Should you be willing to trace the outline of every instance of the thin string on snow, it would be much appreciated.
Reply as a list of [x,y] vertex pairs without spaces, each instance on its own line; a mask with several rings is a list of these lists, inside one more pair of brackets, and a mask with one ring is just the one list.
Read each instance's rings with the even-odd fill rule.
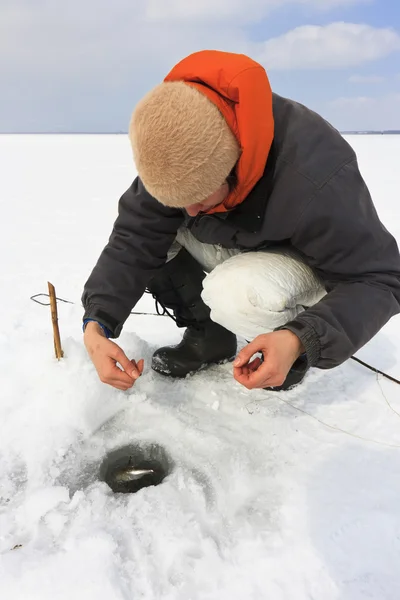
[[[274,392],[274,395],[279,400],[292,408],[312,418],[321,424],[333,430],[338,431],[354,438],[374,444],[391,448],[400,449],[400,445],[382,442],[352,433],[334,425],[332,425],[323,421],[314,415],[301,408],[294,405],[280,396],[278,398]],[[379,374],[394,382],[400,384],[398,380],[378,370],[357,358],[351,357],[352,359],[376,373],[376,381],[382,396],[389,408],[396,416],[400,418],[400,414],[391,404],[385,394],[379,380]]]
[[[334,425],[332,425],[323,421],[314,415],[308,412],[301,408],[294,405],[280,396],[278,398],[276,393],[274,391],[274,397],[280,401],[286,404],[292,408],[310,417],[318,422],[324,426],[336,431],[338,431],[355,438],[364,441],[378,445],[398,449],[400,449],[400,445],[383,442],[362,436],[349,432]],[[391,409],[395,412],[393,408],[389,405]]]
[[[45,306],[49,306],[51,302],[44,302],[37,299],[41,296],[44,297],[50,298],[49,294],[42,293],[40,294],[36,294],[30,297],[31,300],[41,305]],[[60,298],[56,297],[56,300],[62,302],[71,304],[75,304],[76,303]]]
[[[49,294],[41,293],[42,294],[37,294],[30,297],[31,300],[43,306],[49,306],[51,302],[44,302],[37,299],[40,297],[49,297]],[[160,316],[164,317],[169,315],[165,314],[162,314],[145,312],[131,311],[130,314],[149,316],[156,316],[160,317]],[[57,297],[56,300],[66,303],[71,304],[77,304],[74,302]]]
[[382,396],[390,409],[390,410],[400,418],[400,413],[394,409],[384,393],[381,385],[379,380],[378,373],[376,376],[376,380]]
[[376,373],[376,381],[380,391],[386,403],[392,412],[400,418],[400,414],[391,404],[387,398],[383,390],[379,380],[379,375],[380,375],[395,383],[400,384],[400,381],[393,377],[371,366],[366,363],[355,357],[350,357],[355,361],[365,367]]
[[[338,431],[344,434],[357,439],[378,445],[391,448],[400,449],[400,445],[383,442],[355,434],[347,431],[341,428],[323,421],[314,415],[297,406],[274,393],[274,397],[292,408],[306,415],[315,420],[322,425],[335,431]],[[381,371],[359,359],[353,356],[352,359],[366,368],[376,373],[376,380],[382,395],[391,411],[400,418],[400,413],[393,408],[383,391],[378,376],[380,375],[395,383],[400,385],[400,381],[393,377]],[[49,294],[42,293],[31,296],[30,299],[39,304],[46,306],[50,305],[50,302],[46,303],[36,299],[41,296],[45,297],[49,297]],[[167,314],[151,313],[145,312],[131,311],[130,314],[150,316],[168,316]],[[56,297],[56,300],[70,304],[77,304],[74,302]]]
[[[397,379],[383,372],[368,364],[354,356],[352,356],[351,359],[377,374],[379,374],[397,384],[400,385],[400,380]],[[130,314],[146,316],[150,316],[165,317],[169,315],[163,314],[149,312],[145,312],[131,311]],[[50,296],[47,294],[37,294],[29,298],[39,304],[47,306],[51,303],[45,303],[36,299],[41,296],[46,297]],[[56,297],[56,299],[62,302],[72,304],[77,304],[71,301]]]

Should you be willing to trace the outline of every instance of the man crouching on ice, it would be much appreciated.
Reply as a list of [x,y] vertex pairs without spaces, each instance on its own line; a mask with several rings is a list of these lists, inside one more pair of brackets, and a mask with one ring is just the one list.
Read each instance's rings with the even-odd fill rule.
[[309,367],[328,369],[341,364],[367,343],[400,308],[400,259],[397,244],[379,220],[352,148],[323,118],[302,105],[272,93],[264,67],[243,55],[204,50],[188,57],[175,66],[163,82],[144,97],[133,113],[129,133],[139,177],[119,200],[119,214],[109,240],[87,282],[83,293],[85,344],[101,380],[119,389],[128,390],[143,370],[143,361],[131,361],[110,338],[117,338],[126,319],[146,288],[186,331],[179,345],[160,348],[154,353],[151,366],[156,372],[173,377],[183,377],[209,365],[234,358],[237,350],[236,334],[249,341],[234,360],[233,377],[246,387],[285,390],[301,382]]

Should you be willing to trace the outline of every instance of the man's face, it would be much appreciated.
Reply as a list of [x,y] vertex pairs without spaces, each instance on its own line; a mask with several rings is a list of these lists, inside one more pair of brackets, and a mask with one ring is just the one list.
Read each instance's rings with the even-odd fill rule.
[[210,209],[222,203],[227,197],[229,192],[229,188],[228,183],[225,183],[206,199],[204,201],[184,207],[189,216],[193,217],[197,216],[201,212],[206,212]]

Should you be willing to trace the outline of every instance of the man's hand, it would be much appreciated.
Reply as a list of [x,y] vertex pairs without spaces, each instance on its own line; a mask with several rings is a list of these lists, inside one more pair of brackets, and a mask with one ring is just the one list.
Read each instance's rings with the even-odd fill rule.
[[[132,387],[138,377],[142,374],[144,366],[143,359],[139,360],[137,364],[134,360],[129,360],[123,351],[117,344],[106,338],[102,329],[96,322],[92,321],[85,326],[84,339],[85,346],[92,361],[102,382],[124,391]],[[117,364],[121,365],[122,370]]]
[[[248,389],[274,387],[282,385],[290,369],[299,356],[304,352],[304,348],[300,339],[289,330],[281,330],[274,332],[261,335],[256,338],[241,350],[238,355],[233,364],[234,368],[234,378]],[[251,357],[258,352],[263,352],[264,362],[258,356],[250,362]]]

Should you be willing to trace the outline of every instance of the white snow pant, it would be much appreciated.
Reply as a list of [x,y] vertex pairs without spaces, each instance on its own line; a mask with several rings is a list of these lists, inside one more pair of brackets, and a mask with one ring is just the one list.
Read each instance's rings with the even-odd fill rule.
[[295,318],[302,311],[318,302],[326,293],[321,281],[310,267],[290,249],[271,249],[245,252],[235,249],[228,249],[215,245],[200,243],[187,228],[183,227],[178,232],[176,239],[168,254],[168,260],[174,258],[183,246],[203,267],[204,271],[208,273],[203,282],[202,300],[211,308],[211,319],[236,334],[250,341],[259,335],[272,331]]

